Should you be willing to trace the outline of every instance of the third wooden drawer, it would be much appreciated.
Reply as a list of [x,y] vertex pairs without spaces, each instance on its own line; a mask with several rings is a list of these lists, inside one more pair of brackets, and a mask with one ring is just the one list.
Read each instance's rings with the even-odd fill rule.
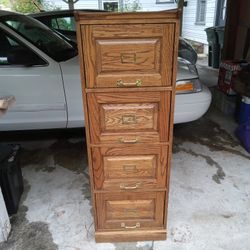
[[152,144],[138,145],[131,145],[120,147],[91,147],[93,166],[92,170],[93,174],[94,186],[95,190],[117,191],[140,190],[156,188],[164,188],[166,185],[166,178],[168,171],[168,145]]

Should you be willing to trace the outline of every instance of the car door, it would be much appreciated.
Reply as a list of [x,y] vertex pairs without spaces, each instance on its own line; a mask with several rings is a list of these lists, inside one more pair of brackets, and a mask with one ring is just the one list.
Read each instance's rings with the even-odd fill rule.
[[[0,120],[0,131],[13,130],[47,129],[54,128],[65,128],[67,121],[66,103],[60,67],[58,63],[51,59],[27,41],[14,32],[8,31],[0,23],[0,96],[13,95],[17,101],[14,104]],[[21,65],[16,58],[17,62],[10,60],[16,52],[21,51],[25,51],[27,56],[25,65]],[[32,62],[28,62],[28,58],[32,58]],[[25,58],[19,58],[21,61],[25,59]]]

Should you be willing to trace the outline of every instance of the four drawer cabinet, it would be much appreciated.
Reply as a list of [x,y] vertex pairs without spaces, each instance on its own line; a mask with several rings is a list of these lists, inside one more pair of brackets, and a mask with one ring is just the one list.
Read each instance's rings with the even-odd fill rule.
[[77,23],[77,35],[80,61],[85,120],[92,199],[95,227],[95,237],[97,242],[156,240],[166,239],[166,227],[170,166],[172,146],[173,115],[174,109],[176,72],[178,47],[179,15],[178,9],[173,11],[126,13],[95,13],[75,12]]

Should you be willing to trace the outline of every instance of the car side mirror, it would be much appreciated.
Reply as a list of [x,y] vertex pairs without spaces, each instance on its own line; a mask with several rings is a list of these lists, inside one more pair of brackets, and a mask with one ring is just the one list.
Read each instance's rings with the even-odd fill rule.
[[33,52],[27,49],[23,48],[15,48],[11,50],[10,50],[7,57],[8,63],[12,65],[20,65],[29,67],[35,65],[40,65],[45,63],[41,63],[42,60]]

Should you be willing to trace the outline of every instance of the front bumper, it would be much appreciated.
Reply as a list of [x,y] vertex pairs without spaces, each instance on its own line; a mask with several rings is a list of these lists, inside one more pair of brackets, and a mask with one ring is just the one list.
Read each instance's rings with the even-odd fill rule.
[[180,94],[176,95],[175,100],[174,122],[174,124],[183,123],[193,121],[198,119],[204,115],[207,111],[211,103],[212,98],[210,90],[205,86],[203,85],[202,87],[202,91],[195,93]]

